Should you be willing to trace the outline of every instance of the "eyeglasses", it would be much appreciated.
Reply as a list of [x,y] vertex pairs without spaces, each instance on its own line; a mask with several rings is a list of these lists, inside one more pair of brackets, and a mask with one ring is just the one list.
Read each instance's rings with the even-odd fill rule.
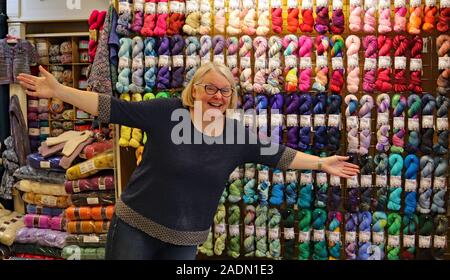
[[211,95],[213,95],[217,93],[217,91],[220,91],[223,97],[229,97],[233,94],[234,90],[233,89],[229,87],[219,88],[214,85],[210,84],[204,84],[198,83],[197,86],[204,86],[204,87],[206,94]]

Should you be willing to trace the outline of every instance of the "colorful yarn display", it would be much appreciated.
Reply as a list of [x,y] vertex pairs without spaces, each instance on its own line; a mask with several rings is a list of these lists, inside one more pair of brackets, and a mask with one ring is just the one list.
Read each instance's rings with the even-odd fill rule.
[[268,166],[260,165],[258,165],[257,168],[259,173],[259,177],[258,179],[259,183],[257,187],[258,199],[259,204],[262,205],[267,205],[268,203],[268,199],[269,189],[271,184],[268,178],[268,175],[263,179],[262,173],[268,174],[268,169],[269,170]]
[[358,244],[356,238],[356,232],[359,227],[359,223],[358,214],[356,213],[352,213],[348,212],[346,213],[345,214],[345,235],[346,233],[345,242],[345,251],[346,259],[349,260],[356,260],[356,256],[358,249]]
[[330,23],[329,17],[329,13],[328,4],[329,6],[328,0],[323,0],[319,1],[316,1],[316,13],[315,28],[316,32],[320,34],[324,34],[328,32]]
[[343,11],[343,1],[341,0],[332,0],[332,6],[333,8],[332,17],[330,29],[332,34],[341,34],[344,32],[345,26],[345,21]]
[[363,211],[365,212],[360,212],[358,213],[359,225],[359,241],[358,260],[368,260],[369,258],[369,250],[371,245],[370,240],[371,227],[372,219],[372,214],[368,211]]
[[240,25],[241,23],[241,32],[244,34],[251,36],[255,34],[257,25],[256,18],[256,5],[253,0],[242,0],[243,8],[240,15],[241,20]]
[[299,39],[298,45],[300,46],[299,51],[300,64],[299,65],[299,90],[302,92],[308,92],[311,86],[312,66],[311,60],[313,43],[311,38],[307,36],[303,35]]
[[395,6],[394,13],[395,13],[394,18],[394,31],[398,33],[406,31],[406,17],[407,11],[406,4],[406,0],[396,0],[398,1],[394,1],[394,8]]
[[241,215],[240,209],[238,205],[231,205],[228,209],[228,222],[229,238],[227,244],[227,255],[234,258],[238,258],[240,255],[240,232],[239,228],[240,218],[240,213]]
[[424,12],[424,22],[422,28],[425,32],[432,32],[435,27],[435,17],[437,13],[436,1],[432,0],[427,0],[425,1]]
[[240,7],[240,1],[238,0],[231,0],[227,3],[229,4],[228,9],[229,12],[228,17],[228,25],[226,28],[226,33],[229,35],[233,36],[240,35],[241,31],[240,20],[240,12],[241,14]]
[[384,92],[388,92],[392,91],[393,87],[391,81],[392,70],[391,69],[391,61],[390,54],[392,47],[392,40],[388,37],[384,35],[379,35],[377,40],[378,50],[378,63],[377,78],[375,83],[377,91]]
[[377,59],[377,47],[378,49],[377,37],[373,36],[374,35],[370,35],[363,38],[364,55],[365,59],[364,64],[363,89],[367,93],[373,93],[375,90],[376,75]]
[[162,37],[160,40],[158,50],[158,64],[157,83],[156,87],[163,90],[169,88],[170,86],[170,79],[171,75],[170,70],[170,42],[169,37]]
[[211,56],[212,40],[210,36],[208,35],[204,35],[200,37],[200,41],[201,47],[199,51],[200,58],[201,62],[201,65],[211,62]]
[[183,0],[177,0],[175,1],[170,1],[169,4],[170,14],[168,20],[168,24],[167,35],[171,36],[176,34],[180,34],[185,22],[185,1]]
[[286,116],[287,136],[286,145],[291,148],[298,149],[299,137],[299,133],[298,116],[300,104],[300,98],[298,94],[294,93],[293,94],[285,96],[285,102],[286,106],[284,112]]
[[313,1],[311,0],[302,0],[301,3],[301,21],[299,25],[301,32],[311,33],[312,32],[314,27],[313,6]]
[[258,257],[267,257],[268,250],[267,245],[267,228],[268,214],[268,210],[267,206],[262,205],[258,205],[256,208],[256,218],[255,222],[256,232],[256,247],[255,256]]
[[283,239],[284,245],[284,252],[283,259],[292,260],[294,259],[295,255],[294,256],[295,250],[295,235],[294,231],[295,215],[294,209],[290,208],[286,208],[282,213],[283,222],[284,240]]
[[278,143],[282,143],[283,141],[283,122],[282,120],[283,116],[282,114],[284,102],[284,98],[282,94],[276,94],[270,97],[270,102],[271,124],[271,136],[272,142]]
[[378,106],[377,113],[378,111],[377,120],[377,142],[376,147],[377,151],[382,152],[386,152],[390,149],[389,136],[389,126],[388,121],[389,117],[390,97],[386,94],[379,94],[376,101]]
[[256,34],[260,36],[264,36],[268,34],[270,30],[269,11],[269,0],[259,0],[258,3],[258,22],[257,20],[258,25],[256,30]]
[[199,34],[200,22],[202,16],[201,14],[198,0],[187,0],[186,3],[186,17],[185,22],[182,28],[183,32],[189,35],[193,36]]
[[363,27],[363,31],[370,34],[374,33],[376,29],[375,30],[376,20],[376,15],[375,17],[377,7],[376,6],[376,1],[368,0],[364,0],[364,15],[363,20],[364,22]]
[[352,94],[358,93],[359,87],[360,77],[359,60],[359,53],[361,42],[359,38],[355,35],[351,35],[346,38],[345,44],[347,49],[346,53],[347,59],[347,77],[346,81],[347,87],[347,91]]
[[116,31],[119,35],[126,37],[130,36],[130,26],[132,17],[131,10],[131,5],[128,0],[120,0],[119,3],[119,7],[117,24]]
[[328,241],[329,259],[332,260],[336,260],[340,259],[341,255],[341,248],[342,244],[341,239],[340,227],[343,221],[343,217],[341,212],[335,211],[333,211],[328,213],[328,224],[329,236]]
[[[421,110],[421,100],[419,96],[415,94],[409,95],[407,100],[408,106],[407,117],[408,115],[408,142],[405,148],[408,153],[416,153],[419,149],[420,140],[419,133],[419,118]],[[412,128],[413,123],[416,125]]]
[[349,25],[349,29],[353,32],[358,32],[361,30],[362,24],[361,15],[362,13],[361,0],[351,0],[350,3]]
[[254,39],[253,43],[255,62],[255,67],[254,72],[255,70],[253,89],[256,94],[264,93],[267,83],[267,51],[268,43],[266,37],[259,36]]
[[331,36],[331,48],[332,70],[330,86],[330,89],[332,93],[340,94],[343,88],[344,82],[344,68],[343,59],[344,45],[344,41],[342,37],[338,35]]
[[272,94],[272,95],[280,93],[282,88],[282,79],[281,60],[282,40],[277,36],[271,36],[268,43],[269,49],[268,53],[269,57],[269,64],[268,69],[269,73],[265,90],[268,94]]
[[144,93],[144,62],[145,62],[144,57],[144,43],[141,37],[137,36],[132,39],[132,82],[129,87],[130,93]]
[[[450,65],[448,59],[450,55],[450,36],[442,34],[436,40],[436,44],[439,62],[438,64],[438,68],[440,71],[437,81],[437,85],[436,92],[442,95],[446,95],[450,90]],[[450,7],[446,9],[450,11]],[[450,17],[449,20],[450,22]],[[449,5],[450,6],[450,2]]]
[[165,36],[167,31],[168,8],[168,0],[158,0],[157,11],[157,15],[156,26],[154,31],[154,35],[160,37]]
[[450,20],[450,2],[448,1],[441,1],[440,3],[439,12],[439,16],[438,20],[437,29],[439,32],[445,33],[449,30]]
[[199,34],[204,35],[209,34],[211,31],[211,10],[210,1],[208,0],[200,0],[200,10],[201,14],[200,25],[198,30]]
[[214,18],[214,29],[215,33],[217,33],[221,34],[225,33],[226,18],[225,15],[225,1],[223,0],[214,0],[214,13],[215,11]]
[[280,230],[281,214],[277,208],[270,208],[268,214],[268,224],[267,222],[269,233],[268,231],[269,241],[269,248],[268,257],[276,260],[280,259],[281,255],[281,251]]
[[358,151],[359,146],[358,135],[358,126],[357,122],[355,123],[350,124],[350,119],[357,117],[358,100],[356,96],[351,94],[347,95],[346,94],[345,101],[346,105],[347,105],[345,113],[347,120],[347,138],[348,142],[347,151],[351,153],[357,153]]
[[185,51],[186,57],[186,66],[185,73],[184,86],[186,86],[193,77],[200,64],[199,49],[200,51],[201,46],[199,41],[196,37],[192,36],[185,38],[186,47]]
[[408,214],[403,216],[402,222],[403,226],[403,245],[404,249],[401,255],[402,259],[409,260],[411,260],[415,258],[416,249],[414,244],[408,244],[404,241],[408,240],[413,240],[415,239],[416,229],[418,225],[418,219],[417,215],[413,214]]
[[446,155],[448,152],[449,141],[448,120],[446,120],[448,114],[449,102],[449,98],[444,95],[438,95],[436,98],[437,111],[436,114],[438,126],[437,127],[438,140],[433,147],[433,151],[438,155]]
[[296,34],[299,27],[299,17],[298,0],[289,0],[287,4],[287,31],[290,33]]
[[327,113],[329,117],[327,128],[328,144],[327,150],[332,153],[337,152],[340,148],[340,133],[339,122],[334,123],[330,123],[330,115],[334,115],[338,119],[340,119],[341,107],[342,101],[342,97],[339,95],[333,94],[328,96],[327,103]]
[[299,251],[298,258],[300,260],[309,260],[311,255],[311,247],[310,238],[312,218],[312,214],[310,210],[306,209],[300,209],[297,216],[299,237],[298,250]]
[[158,59],[156,49],[156,38],[150,37],[145,39],[144,44],[145,46],[144,50],[145,62],[145,71],[144,75],[145,85],[145,92],[148,93],[152,92],[156,85],[156,76],[158,69],[157,64],[158,66]]
[[410,50],[411,48],[410,55],[410,80],[408,88],[411,91],[415,93],[422,93],[421,79],[422,65],[422,54],[421,56],[423,45],[423,41],[421,36],[415,36],[410,42]]
[[247,205],[245,209],[244,226],[245,227],[244,234],[243,248],[244,250],[244,256],[249,257],[253,257],[255,253],[255,216],[256,218],[255,207],[252,205]]
[[133,3],[133,9],[134,13],[133,22],[130,29],[135,33],[137,33],[139,34],[143,26],[144,22],[144,7],[145,1],[143,0],[134,0]]
[[310,176],[312,176],[311,172],[303,172],[305,177],[307,176],[311,179],[303,181],[301,179],[297,204],[300,209],[311,209],[312,204],[313,200],[313,192],[312,194],[313,189],[312,180]]
[[246,35],[239,38],[239,52],[241,72],[240,73],[240,82],[241,90],[245,93],[249,93],[253,91],[252,71],[251,66],[250,60],[252,47],[252,40],[250,36]]
[[400,243],[394,242],[389,242],[389,238],[400,238],[401,227],[402,223],[402,217],[397,213],[389,213],[387,219],[387,231],[389,236],[388,238],[387,255],[387,259],[390,260],[399,260],[400,258]]
[[314,242],[313,243],[313,260],[328,260],[328,255],[327,244],[325,238],[325,227],[327,219],[327,212],[322,209],[315,209],[312,213],[312,218],[313,238]]
[[393,40],[393,44],[395,60],[394,67],[394,88],[395,92],[402,92],[407,91],[408,87],[407,85],[406,70],[406,61],[407,51],[409,47],[409,42],[408,38],[404,35],[396,35]]
[[432,199],[432,204],[431,209],[432,213],[442,214],[446,214],[445,200],[446,190],[446,186],[445,181],[447,177],[448,173],[448,161],[446,158],[442,158],[436,157],[435,161],[434,180],[435,178]]
[[[391,176],[387,208],[392,211],[399,211],[401,207],[401,197],[402,193],[401,182],[401,178],[403,167],[403,159],[401,155],[397,154],[390,154],[389,157],[390,176]],[[400,185],[394,185],[393,181],[393,177],[400,178]]]
[[318,151],[322,151],[326,149],[328,144],[327,133],[327,128],[325,124],[325,116],[327,108],[327,97],[326,93],[317,93],[313,98],[313,102],[314,124],[314,138],[313,136],[314,149]]
[[316,51],[316,67],[315,71],[316,75],[314,84],[313,85],[313,89],[317,91],[322,92],[326,91],[328,83],[328,62],[327,55],[329,44],[328,38],[324,35],[320,35],[315,38],[314,44]]
[[378,29],[378,33],[383,34],[384,34],[388,33],[392,31],[390,16],[391,15],[390,6],[391,5],[390,0],[380,0],[379,2]]
[[297,36],[290,34],[292,35],[286,35],[282,41],[284,50],[284,55],[285,67],[284,71],[285,79],[285,89],[289,94],[297,90],[298,81],[297,68],[297,58],[298,40]]
[[417,196],[416,192],[417,186],[417,175],[419,168],[419,160],[417,156],[413,154],[410,154],[404,158],[404,165],[406,169],[405,172],[405,185],[410,185],[413,187],[405,187],[406,194],[405,197],[405,202],[404,213],[408,215],[415,213],[417,205]]
[[387,224],[387,216],[385,212],[377,211],[373,213],[372,218],[372,220],[373,243],[374,243],[376,247],[371,249],[375,251],[373,255],[372,255],[370,259],[373,260],[382,260],[384,259],[385,251],[384,246],[385,248],[384,242],[385,244],[384,236],[385,228]]
[[[301,151],[308,151],[311,147],[311,116],[312,112],[311,110],[312,100],[312,96],[309,94],[300,94],[300,105],[299,110],[300,118],[300,122],[299,141],[298,146]],[[302,123],[302,119],[304,120]]]
[[415,0],[410,0],[409,13],[410,14],[408,23],[407,24],[407,30],[409,34],[416,35],[420,34],[422,23],[422,13],[421,2],[419,2]]
[[436,101],[433,95],[427,93],[423,95],[421,100],[422,106],[422,128],[421,133],[422,137],[421,141],[420,148],[423,154],[431,154],[433,151],[434,124],[433,116],[436,106]]
[[216,212],[214,218],[214,237],[215,241],[214,246],[214,254],[220,257],[225,249],[225,243],[227,236],[227,232],[225,226],[225,222],[226,210],[224,204],[219,204]]
[[433,174],[435,168],[435,164],[433,158],[427,155],[420,158],[420,162],[421,178],[419,192],[419,199],[417,207],[417,212],[424,214],[429,214],[431,210],[431,199],[432,193],[431,182],[431,178]]
[[364,95],[360,100],[360,107],[359,111],[360,125],[359,141],[360,143],[359,154],[364,155],[368,154],[370,146],[371,140],[371,113],[374,106],[374,101],[371,95]]
[[391,105],[393,109],[393,116],[395,121],[394,122],[393,134],[392,143],[393,144],[390,149],[391,152],[394,153],[402,154],[404,150],[404,138],[405,134],[404,123],[404,112],[406,108],[407,102],[406,98],[399,94],[395,94],[391,101]]
[[386,210],[387,198],[387,178],[388,158],[386,154],[382,153],[378,154],[376,154],[374,158],[374,164],[376,165],[375,170],[375,174],[378,176],[385,178],[383,183],[376,181],[376,185],[380,187],[376,190],[376,198],[373,202],[374,206],[373,208],[377,211],[384,211]]
[[280,0],[270,0],[271,12],[272,28],[272,32],[278,34],[282,33],[283,29],[282,7],[282,4]]

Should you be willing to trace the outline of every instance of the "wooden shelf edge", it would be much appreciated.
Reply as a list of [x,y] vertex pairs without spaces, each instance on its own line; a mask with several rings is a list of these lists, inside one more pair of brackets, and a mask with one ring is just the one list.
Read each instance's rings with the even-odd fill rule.
[[78,37],[89,36],[89,32],[74,32],[70,33],[46,33],[28,34],[27,33],[26,38],[35,38],[54,37]]

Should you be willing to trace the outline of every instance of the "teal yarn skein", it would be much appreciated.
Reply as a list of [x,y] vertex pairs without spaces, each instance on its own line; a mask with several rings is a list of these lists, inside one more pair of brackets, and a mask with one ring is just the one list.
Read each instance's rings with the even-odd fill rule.
[[227,252],[228,256],[235,258],[238,258],[240,255],[240,241],[241,241],[239,228],[241,212],[239,206],[237,205],[233,205],[228,208],[228,217],[229,235],[229,239],[227,245]]
[[280,230],[281,214],[277,208],[270,208],[268,214],[269,241],[269,249],[267,257],[277,260],[281,258],[281,251]]
[[[389,190],[388,206],[387,204],[387,206],[389,210],[395,211],[399,211],[401,208],[401,198],[402,190],[401,186],[391,186]],[[389,162],[391,178],[393,176],[401,176],[403,168],[403,159],[401,155],[397,154],[391,154],[389,157]]]
[[[310,210],[306,209],[300,209],[298,213],[297,219],[298,221],[298,227],[299,235],[303,234],[302,233],[310,238],[311,227],[312,219],[312,214]],[[310,239],[307,239],[303,242],[299,240],[298,249],[299,253],[298,258],[300,260],[306,260],[310,259],[311,253],[311,244]]]
[[[313,230],[321,230],[319,231],[325,230],[327,215],[326,211],[322,209],[314,209],[312,215],[312,226]],[[316,260],[326,260],[328,259],[328,255],[327,246],[325,238],[322,240],[314,241],[313,248],[313,259]]]
[[255,253],[255,222],[256,210],[254,206],[252,205],[247,205],[246,207],[244,221],[245,230],[244,231],[244,240],[243,244],[244,250],[244,256],[249,257],[253,257]]
[[255,256],[258,257],[267,257],[267,250],[268,252],[267,243],[267,225],[268,213],[268,209],[266,205],[258,205],[256,208],[256,218],[255,222],[256,232],[256,247]]

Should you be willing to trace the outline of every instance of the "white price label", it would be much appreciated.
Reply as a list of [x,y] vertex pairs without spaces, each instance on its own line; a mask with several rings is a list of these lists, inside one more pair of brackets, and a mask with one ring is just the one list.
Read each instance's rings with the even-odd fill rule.
[[266,236],[266,231],[267,231],[266,227],[256,227],[256,236],[258,237],[262,237]]
[[323,172],[321,172],[316,174],[317,184],[319,185],[323,185],[327,183],[327,174]]
[[287,240],[291,240],[295,238],[295,235],[294,228],[284,228],[284,238]]
[[324,241],[325,239],[325,231],[323,230],[313,230],[313,241]]
[[394,117],[393,124],[394,129],[403,129],[405,128],[405,124],[404,117],[400,116],[401,117]]
[[417,118],[408,118],[408,129],[412,131],[415,130],[413,131],[418,131],[419,129],[419,119]]
[[359,59],[358,54],[354,54],[347,57],[347,64],[348,68],[352,69],[359,66]]
[[281,172],[274,172],[272,178],[272,182],[275,184],[284,184],[284,182],[283,173]]
[[390,186],[393,187],[401,187],[402,185],[401,176],[390,176]]
[[441,189],[446,190],[447,180],[447,178],[445,177],[435,177],[434,180],[434,188],[437,189]]
[[167,14],[168,12],[168,2],[158,2],[157,9],[157,13],[160,14]]
[[422,118],[422,127],[425,128],[433,128],[434,124],[434,119],[432,115],[423,115]]
[[235,55],[228,55],[226,61],[227,59],[227,64],[229,68],[233,68],[237,67],[237,56]]
[[226,232],[226,228],[225,224],[216,224],[214,228],[214,232],[218,234],[225,234]]
[[299,242],[302,243],[306,243],[310,242],[311,231],[310,233],[310,231],[299,231]]
[[341,241],[341,234],[340,232],[336,232],[330,231],[328,235],[329,240],[332,242],[336,243],[340,243]]
[[359,185],[358,178],[357,176],[353,176],[347,179],[347,187],[350,188],[357,188]]
[[87,235],[83,236],[83,243],[97,243],[101,240],[100,239],[98,236],[94,235]]
[[327,7],[328,5],[328,0],[316,0],[316,5],[319,7]]
[[279,228],[277,227],[275,228],[270,228],[269,231],[269,238],[270,240],[274,240],[279,239]]
[[391,68],[391,58],[388,56],[380,56],[378,59],[378,68],[387,69],[387,68]]
[[46,195],[42,196],[42,202],[44,205],[53,207],[57,206],[57,197],[53,196]]
[[145,67],[147,68],[154,67],[158,64],[158,60],[157,57],[153,56],[146,56],[145,59]]
[[28,107],[38,107],[39,105],[39,104],[38,100],[28,100]]
[[172,56],[172,66],[175,67],[182,67],[184,63],[183,56],[184,55],[176,55]]
[[224,64],[225,62],[225,58],[223,54],[217,54],[213,56],[213,60],[215,63]]
[[300,177],[300,181],[301,185],[311,184],[312,182],[312,174],[310,173],[301,173]]
[[314,116],[314,126],[325,126],[325,114],[317,114],[315,115]]
[[298,126],[298,115],[294,114],[288,114],[286,117],[286,123],[287,127],[291,127]]
[[229,225],[229,232],[230,236],[239,236],[240,232],[239,225]]
[[330,185],[333,186],[341,186],[341,178],[338,176],[334,175],[330,175]]
[[281,63],[279,59],[270,59],[268,65],[269,63],[269,70],[272,71],[281,67]]
[[283,124],[283,115],[281,114],[271,114],[271,126],[282,126]]
[[51,168],[50,163],[49,161],[41,161],[40,164],[40,168],[44,169],[48,169]]
[[410,7],[420,7],[421,5],[421,0],[410,0]]
[[210,53],[206,53],[205,55],[201,57],[201,65],[203,65],[207,64],[211,62],[211,55]]
[[360,129],[361,130],[371,130],[371,120],[372,119],[368,118],[363,117],[365,118],[361,118],[359,119],[360,125],[359,123]]
[[312,67],[311,57],[301,57],[300,59],[300,63],[299,68],[301,69],[305,69],[309,68],[308,69]]
[[339,127],[340,125],[341,116],[338,114],[333,114],[328,116],[328,126],[333,127]]
[[425,190],[431,188],[431,178],[422,177],[420,180],[420,188]]
[[441,70],[445,70],[450,68],[450,61],[449,57],[445,56],[441,57],[439,57],[438,60],[438,69]]
[[406,5],[406,0],[394,0],[394,7],[396,8],[405,7]]
[[378,244],[384,244],[384,233],[383,231],[381,232],[372,232],[373,242],[373,243]]
[[40,130],[40,134],[42,135],[46,135],[50,134],[50,128],[48,127],[41,127]]
[[28,133],[30,136],[39,136],[40,134],[40,130],[36,128],[29,128]]
[[240,57],[240,66],[243,68],[250,68],[251,66],[251,62],[250,57]]
[[398,235],[389,235],[388,238],[388,246],[395,247],[400,247],[400,236]]
[[406,69],[406,57],[400,57],[402,56],[397,57],[397,55],[394,59],[394,68],[397,69]]
[[417,189],[417,180],[415,179],[405,179],[405,191],[408,192],[415,192]]
[[119,13],[130,12],[131,5],[130,4],[128,1],[122,1],[124,2],[119,2]]
[[300,115],[300,126],[303,127],[311,127],[311,115]]
[[407,248],[415,247],[415,235],[403,235],[403,246]]
[[431,248],[431,236],[419,236],[419,248]]
[[214,7],[217,9],[223,9],[225,6],[225,1],[223,0],[214,0]]
[[246,225],[245,228],[245,236],[253,236],[255,232],[255,227],[252,225]]
[[288,0],[287,2],[287,6],[290,8],[298,8],[298,1],[296,0]]
[[379,187],[383,187],[387,186],[387,176],[385,175],[376,175],[376,186]]
[[352,243],[356,242],[356,232],[346,232],[345,235],[345,242],[348,243]]
[[378,126],[382,125],[386,125],[389,124],[389,113],[387,112],[383,112],[385,113],[378,113],[377,116],[377,124]]
[[341,57],[333,57],[332,60],[332,69],[335,70],[344,69],[343,60],[343,58]]
[[82,175],[94,170],[96,168],[93,160],[89,160],[84,162],[79,165],[80,169],[80,174]]
[[448,122],[448,118],[438,118],[436,119],[437,125],[437,130],[441,131],[444,130],[448,130],[449,125]]
[[361,0],[350,0],[350,6],[354,7],[358,7],[361,6]]
[[97,197],[88,197],[87,200],[87,204],[90,205],[95,205],[99,204],[99,198]]
[[269,171],[267,170],[259,170],[258,174],[258,178],[259,182],[268,181],[269,181]]
[[421,71],[422,69],[422,59],[411,58],[410,61],[410,71]]
[[367,188],[372,186],[372,175],[361,175],[361,187],[363,187]]
[[246,168],[245,171],[245,178],[250,179],[251,179],[255,178],[255,168]]
[[39,99],[39,107],[48,107],[48,99]]
[[158,61],[158,63],[160,67],[165,66],[170,66],[170,57],[167,55],[160,55]]
[[297,178],[297,172],[293,170],[288,170],[290,171],[286,171],[286,183],[290,183],[294,182],[297,183],[298,179],[297,180],[298,176]]
[[321,56],[316,56],[316,67],[321,68],[327,67],[328,65],[327,57],[324,55],[319,55]]
[[152,2],[146,2],[145,5],[145,13],[148,14],[156,14],[156,3]]
[[250,114],[244,114],[244,125],[250,127],[252,127],[254,123],[254,115]]
[[364,70],[375,70],[377,67],[377,62],[376,58],[365,58],[364,63]]
[[186,57],[186,67],[195,67],[199,65],[200,58],[198,57],[200,56],[195,55],[191,55]]
[[359,234],[359,242],[369,242],[371,238],[371,232],[369,231],[360,231]]
[[446,248],[447,246],[447,240],[446,236],[442,236],[436,235],[434,237],[434,242],[433,247],[436,248]]
[[359,126],[359,122],[358,122],[359,120],[357,116],[347,116],[346,121],[347,119],[347,127],[352,128],[356,128],[356,130]]
[[255,59],[255,69],[258,70],[265,69],[266,67],[267,61],[266,63],[266,58],[264,57],[259,57]]

